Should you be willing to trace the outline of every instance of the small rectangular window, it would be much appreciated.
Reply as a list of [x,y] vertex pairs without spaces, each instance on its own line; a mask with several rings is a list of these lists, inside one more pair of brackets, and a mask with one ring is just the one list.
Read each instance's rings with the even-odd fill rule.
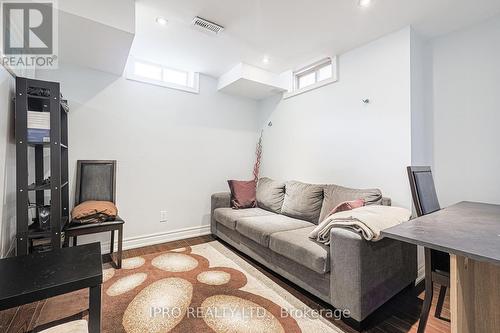
[[321,82],[333,78],[333,67],[331,58],[328,58],[313,64],[294,73],[295,86],[294,89],[295,91],[303,89],[314,85]]
[[308,73],[307,73],[300,75],[297,76],[298,83],[298,87],[296,88],[300,89],[304,88],[313,84],[316,83],[316,73],[314,72],[310,72]]
[[163,71],[163,79],[164,81],[183,86],[187,86],[188,84],[188,73],[184,71],[174,70],[175,69],[164,68]]
[[162,70],[161,66],[158,66],[144,63],[140,62],[135,62],[134,70],[134,74],[138,76],[154,80],[161,80],[162,74]]
[[197,73],[179,70],[137,59],[131,57],[127,66],[127,79],[180,90],[196,93],[199,93],[199,74]]
[[318,69],[317,75],[318,73],[318,77],[317,81],[320,82],[324,80],[329,79],[331,78],[333,73],[332,70],[332,64],[330,63]]

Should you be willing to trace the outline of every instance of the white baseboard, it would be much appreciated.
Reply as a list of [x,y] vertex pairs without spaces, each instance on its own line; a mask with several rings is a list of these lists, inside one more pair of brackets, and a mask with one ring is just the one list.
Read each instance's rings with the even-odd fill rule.
[[[152,234],[127,238],[123,238],[123,250],[138,248],[153,245],[200,236],[211,234],[210,225],[203,225],[205,226],[193,227]],[[106,242],[101,242],[101,249],[102,253],[109,253],[110,245],[110,241]],[[117,250],[117,235],[115,235],[115,244],[114,249]]]
[[418,267],[417,274],[416,284],[420,283],[425,277],[425,265],[422,264],[422,265]]

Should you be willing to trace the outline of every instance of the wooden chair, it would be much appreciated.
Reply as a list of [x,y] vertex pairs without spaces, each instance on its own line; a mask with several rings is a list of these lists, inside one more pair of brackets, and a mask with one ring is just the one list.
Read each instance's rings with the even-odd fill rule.
[[[116,204],[116,161],[79,160],[77,163],[77,172],[75,202],[75,206],[83,202],[91,200],[106,201],[110,201]],[[110,254],[113,255],[114,249],[115,231],[118,231],[118,246],[116,267],[121,269],[122,260],[123,226],[124,222],[118,215],[115,220],[92,224],[84,224],[70,223],[65,229],[65,246],[68,246],[70,237],[73,238],[73,246],[77,245],[77,236],[106,232],[111,232]]]
[[[433,294],[433,286],[435,282],[441,286],[435,313],[435,317],[442,319],[441,316],[442,309],[446,294],[447,289],[450,285],[450,258],[448,253],[425,248],[425,297],[419,323],[418,332],[423,333],[425,329],[432,302]],[[430,167],[408,167],[407,169],[413,200],[418,217],[432,213],[441,209],[438,200]]]

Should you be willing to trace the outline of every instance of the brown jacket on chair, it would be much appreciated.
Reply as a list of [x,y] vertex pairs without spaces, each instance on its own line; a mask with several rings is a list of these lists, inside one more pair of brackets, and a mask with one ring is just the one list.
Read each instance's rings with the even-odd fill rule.
[[107,201],[86,201],[76,206],[72,211],[72,218],[75,222],[80,223],[88,223],[103,222],[112,219],[116,218],[117,214],[117,209],[115,205],[111,202]]

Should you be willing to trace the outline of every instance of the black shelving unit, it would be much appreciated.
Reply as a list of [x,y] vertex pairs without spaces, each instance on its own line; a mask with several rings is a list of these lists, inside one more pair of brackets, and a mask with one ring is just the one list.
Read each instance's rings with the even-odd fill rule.
[[[16,81],[15,114],[16,157],[17,215],[17,226],[16,234],[17,240],[16,255],[23,255],[33,252],[41,252],[61,247],[63,234],[62,230],[68,221],[69,211],[68,130],[68,120],[67,115],[69,110],[65,101],[61,99],[60,84],[56,82],[51,82],[18,77]],[[50,112],[50,142],[28,142],[28,111],[43,112]],[[39,226],[38,221],[40,217],[38,207],[50,206],[50,226],[42,230]],[[50,166],[44,165],[44,156],[46,152],[50,152]],[[34,208],[35,213],[33,220],[30,220],[29,211]],[[30,170],[34,172],[34,182],[29,181]],[[43,246],[34,246],[34,243],[43,243]],[[31,205],[34,199],[35,205]]]

